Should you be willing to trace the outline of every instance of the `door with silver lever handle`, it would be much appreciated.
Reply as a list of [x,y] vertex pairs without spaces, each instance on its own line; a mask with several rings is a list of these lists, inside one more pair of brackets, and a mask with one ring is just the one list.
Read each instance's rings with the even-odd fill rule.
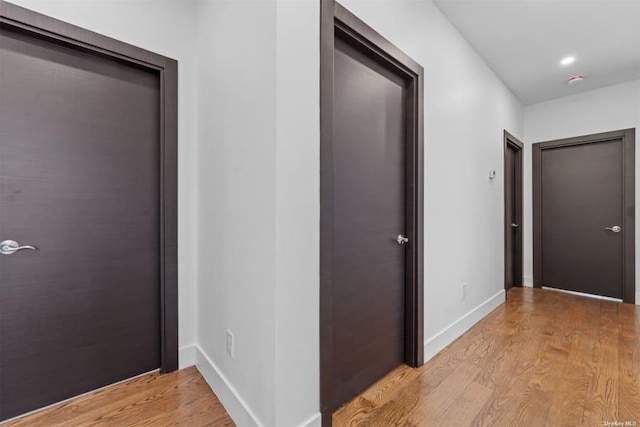
[[11,255],[21,250],[37,250],[37,248],[29,245],[21,246],[15,241],[11,240],[7,240],[0,242],[0,254],[7,255]]

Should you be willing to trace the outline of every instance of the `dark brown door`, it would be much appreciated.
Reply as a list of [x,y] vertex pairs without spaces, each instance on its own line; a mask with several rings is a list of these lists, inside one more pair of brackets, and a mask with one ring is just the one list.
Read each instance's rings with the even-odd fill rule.
[[333,324],[334,356],[334,407],[341,406],[405,360],[405,245],[397,243],[398,236],[405,234],[405,211],[406,89],[403,79],[338,38],[335,47],[334,143],[333,166],[333,239],[334,320]]
[[11,240],[38,248],[0,256],[0,419],[5,419],[84,392],[157,368],[160,360],[159,290],[160,262],[159,173],[160,97],[159,74],[2,28],[0,35],[0,240]]
[[508,290],[515,286],[522,286],[523,269],[522,238],[523,229],[522,224],[522,153],[523,144],[505,131],[505,171],[504,175],[505,195],[505,289]]
[[623,297],[623,195],[623,144],[621,138],[591,143],[561,146],[541,150],[540,158],[541,272],[540,285],[545,286],[617,298]]

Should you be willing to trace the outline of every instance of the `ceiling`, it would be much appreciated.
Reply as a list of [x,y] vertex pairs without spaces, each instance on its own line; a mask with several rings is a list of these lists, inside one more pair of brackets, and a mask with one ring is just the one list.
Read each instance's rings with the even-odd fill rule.
[[[500,78],[510,88],[523,104],[528,105],[640,78],[640,0],[434,0],[438,7]],[[566,82],[570,76],[582,74],[586,77],[582,82],[570,86]],[[575,56],[575,62],[567,66],[560,66],[561,59],[568,56]]]

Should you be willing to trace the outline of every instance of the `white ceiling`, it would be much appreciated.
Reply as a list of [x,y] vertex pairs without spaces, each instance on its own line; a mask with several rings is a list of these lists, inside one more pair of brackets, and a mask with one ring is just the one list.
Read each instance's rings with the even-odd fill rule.
[[[439,8],[503,81],[525,105],[536,103],[610,85],[640,78],[640,0],[434,0]],[[586,79],[581,83],[570,86],[565,83],[568,78],[581,73]],[[560,66],[560,60],[567,56],[575,56],[576,60],[571,66]]]

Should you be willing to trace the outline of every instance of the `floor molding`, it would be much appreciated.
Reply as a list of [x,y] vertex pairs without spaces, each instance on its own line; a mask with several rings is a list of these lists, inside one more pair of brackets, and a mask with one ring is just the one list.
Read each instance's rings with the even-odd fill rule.
[[443,349],[463,334],[474,325],[486,316],[496,308],[505,302],[505,291],[502,290],[479,305],[441,331],[433,337],[427,340],[424,344],[425,363],[432,358]]
[[196,354],[197,348],[195,344],[190,344],[192,345],[184,346],[179,348],[178,353],[179,369],[184,369],[196,365]]
[[[203,350],[196,344],[179,348],[179,361],[180,369],[186,368],[195,365],[205,380],[209,385],[235,423],[239,426],[263,427],[263,425],[249,406],[242,398],[235,389]],[[321,414],[318,412],[305,421],[301,423],[299,427],[321,427]]]
[[229,415],[238,426],[249,427],[263,427],[263,425],[244,400],[203,350],[198,345],[194,345],[195,349],[195,364],[197,368],[227,411]]
[[319,411],[318,413],[314,415],[310,418],[301,424],[300,427],[321,427],[321,414]]

